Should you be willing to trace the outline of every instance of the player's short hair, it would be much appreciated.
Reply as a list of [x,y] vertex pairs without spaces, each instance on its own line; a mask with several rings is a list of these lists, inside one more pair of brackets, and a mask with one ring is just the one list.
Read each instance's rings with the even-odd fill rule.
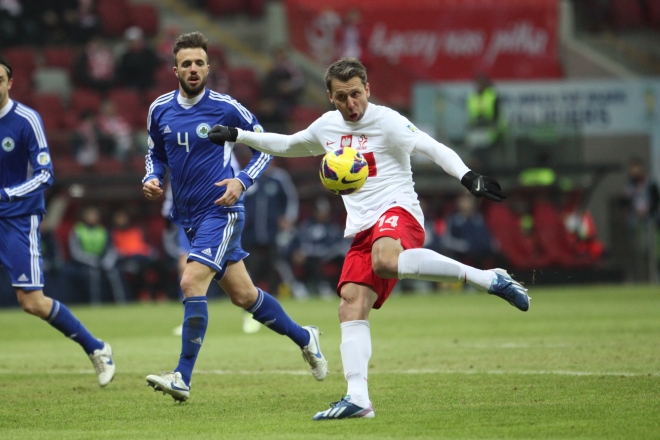
[[346,82],[354,77],[358,76],[365,87],[367,83],[367,71],[364,65],[357,58],[341,58],[329,66],[325,74],[325,82],[328,91],[331,91],[331,84],[333,79],[337,79],[341,81]]
[[176,56],[178,52],[182,49],[197,48],[202,48],[207,55],[207,63],[208,61],[208,40],[202,33],[198,32],[193,32],[191,33],[183,34],[178,37],[175,42],[172,49],[174,57],[174,62],[176,67]]
[[11,80],[13,76],[13,73],[12,68],[9,62],[4,57],[0,56],[0,65],[1,65],[5,68],[6,72],[7,70],[8,80]]

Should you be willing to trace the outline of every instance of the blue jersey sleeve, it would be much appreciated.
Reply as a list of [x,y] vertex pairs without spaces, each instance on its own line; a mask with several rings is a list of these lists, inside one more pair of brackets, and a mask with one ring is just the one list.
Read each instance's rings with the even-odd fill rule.
[[142,181],[144,183],[156,177],[162,186],[162,184],[167,171],[168,164],[164,140],[159,130],[159,126],[156,120],[156,112],[152,110],[149,114],[147,123],[148,139],[148,153],[145,158],[145,162],[146,174]]
[[29,122],[25,124],[21,131],[19,144],[28,150],[29,161],[32,169],[32,176],[25,181],[15,186],[0,189],[0,200],[7,202],[11,202],[16,201],[41,194],[53,184],[53,174],[51,158],[49,152],[42,121],[36,112],[32,112]]
[[[252,152],[252,158],[245,168],[236,176],[242,183],[246,190],[251,187],[256,179],[258,179],[269,165],[273,158],[272,156],[249,147]],[[240,128],[247,131],[264,132],[256,117],[241,106],[242,110],[238,108],[234,115],[235,121],[231,121],[235,124],[226,124],[228,125]]]

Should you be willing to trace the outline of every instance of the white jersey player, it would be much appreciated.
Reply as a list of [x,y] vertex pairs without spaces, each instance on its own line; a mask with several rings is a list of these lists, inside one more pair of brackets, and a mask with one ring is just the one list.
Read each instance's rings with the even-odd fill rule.
[[506,197],[494,179],[474,173],[466,166],[455,152],[416,128],[409,120],[389,108],[369,103],[370,90],[365,67],[357,60],[344,58],[333,63],[326,72],[325,78],[329,98],[338,110],[326,113],[304,130],[288,136],[271,133],[254,133],[231,127],[214,126],[208,135],[212,142],[220,143],[237,141],[272,155],[290,157],[321,155],[341,147],[351,146],[361,152],[369,164],[369,177],[360,191],[342,196],[348,213],[345,235],[355,237],[345,260],[337,291],[341,299],[339,310],[342,335],[341,354],[348,390],[346,397],[332,404],[330,409],[317,413],[313,420],[338,419],[352,417],[374,417],[375,413],[367,390],[368,364],[371,354],[371,339],[368,318],[371,308],[380,309],[399,279],[409,278],[433,281],[468,282],[504,299],[521,310],[529,310],[529,298],[525,289],[501,269],[481,270],[468,266],[427,249],[421,249],[424,239],[423,216],[414,187],[410,162],[411,154],[420,153],[428,157],[461,182],[473,195],[501,201]]

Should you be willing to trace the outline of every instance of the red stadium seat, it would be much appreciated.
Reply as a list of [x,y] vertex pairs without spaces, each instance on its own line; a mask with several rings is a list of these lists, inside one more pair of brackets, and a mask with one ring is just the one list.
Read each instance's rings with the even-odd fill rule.
[[206,0],[206,7],[208,11],[215,15],[219,16],[233,14],[243,12],[245,8],[244,1],[242,0]]
[[264,0],[247,0],[247,12],[252,16],[259,17],[257,16],[262,16],[264,11]]
[[75,112],[77,117],[83,110],[91,110],[95,112],[98,112],[101,102],[101,94],[90,89],[78,88],[75,89],[70,98],[70,104],[71,110]]
[[63,128],[63,119],[65,112],[59,95],[55,94],[39,94],[34,96],[33,103],[33,107],[40,115],[43,121],[45,129],[47,130]]
[[69,156],[61,156],[59,157],[53,157],[53,164],[55,176],[59,179],[66,178],[79,177],[85,175],[87,172],[73,157]]
[[52,130],[46,130],[46,137],[48,142],[48,146],[52,157],[66,156],[71,154],[68,147],[69,139],[69,132],[66,130],[60,130],[54,129]]
[[33,90],[30,82],[22,79],[18,79],[14,78],[13,84],[11,90],[9,94],[12,99],[21,103],[32,108],[34,100],[33,101],[34,95]]
[[117,88],[110,91],[108,95],[108,99],[112,100],[117,106],[118,112],[124,107],[139,107],[142,101],[141,96],[139,92],[131,89],[123,88]]
[[130,26],[130,11],[126,0],[97,0],[97,11],[101,24],[104,36],[116,37],[121,36],[125,29]]
[[249,109],[255,108],[260,94],[260,88],[256,73],[252,68],[232,68],[228,70],[230,86],[230,95],[243,105]]
[[169,63],[163,63],[157,70],[155,76],[155,80],[157,88],[162,89],[168,89],[168,91],[173,90],[178,87],[178,81],[173,71],[173,64]]
[[113,103],[117,112],[127,120],[132,127],[141,128],[145,127],[146,113],[144,113],[142,101],[140,93],[134,90],[119,88],[109,92],[108,97]]
[[42,54],[46,67],[57,67],[65,69],[70,75],[73,70],[73,67],[76,55],[75,51],[73,49],[65,47],[47,46],[42,50]]
[[302,130],[306,128],[324,113],[316,107],[299,105],[299,106],[294,107],[289,117],[289,129],[291,133],[294,133]]
[[20,81],[30,82],[37,65],[35,52],[32,49],[23,47],[16,47],[10,49],[4,50],[4,56],[12,66],[14,81],[15,84],[17,78]]
[[134,4],[129,6],[130,25],[140,27],[147,37],[153,37],[158,33],[159,27],[159,13],[156,6],[149,4]]
[[142,175],[146,175],[146,168],[145,157],[143,156],[135,156],[130,159],[128,165],[131,171],[142,174]]
[[613,26],[617,29],[622,29],[637,28],[644,24],[645,20],[642,9],[639,3],[640,2],[627,0],[612,0],[609,5],[610,11],[610,15]]
[[504,204],[491,204],[485,215],[486,221],[488,228],[500,245],[500,251],[514,269],[529,270],[543,268],[549,266],[551,262],[546,256],[541,254],[537,248],[533,239],[525,236],[520,227],[520,218],[515,214]]
[[228,65],[226,52],[224,48],[219,46],[209,46],[208,49],[209,62],[212,68],[223,68]]
[[535,234],[544,253],[557,266],[568,268],[576,268],[591,266],[594,262],[591,258],[577,255],[572,246],[570,240],[569,235],[558,212],[551,203],[543,201],[538,201],[533,208],[534,226]]
[[107,157],[101,157],[97,162],[92,165],[92,168],[95,174],[100,175],[116,175],[121,174],[126,170],[124,164],[113,158]]

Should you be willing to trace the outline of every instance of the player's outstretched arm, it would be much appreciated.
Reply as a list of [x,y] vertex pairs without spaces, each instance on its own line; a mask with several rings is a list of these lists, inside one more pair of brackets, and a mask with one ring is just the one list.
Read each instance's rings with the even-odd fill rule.
[[146,198],[151,201],[157,200],[163,193],[163,191],[160,187],[160,182],[156,177],[147,181],[143,185],[143,192]]
[[478,174],[472,171],[468,171],[461,179],[461,184],[467,188],[475,197],[484,197],[494,201],[501,202],[507,197],[501,189],[500,184],[493,178]]
[[320,144],[305,130],[292,135],[285,135],[273,133],[260,133],[248,131],[233,127],[229,127],[221,125],[214,125],[209,132],[209,139],[214,143],[222,146],[226,142],[238,142],[243,143],[257,150],[274,156],[291,157],[299,157],[320,155],[325,153],[324,147]]

